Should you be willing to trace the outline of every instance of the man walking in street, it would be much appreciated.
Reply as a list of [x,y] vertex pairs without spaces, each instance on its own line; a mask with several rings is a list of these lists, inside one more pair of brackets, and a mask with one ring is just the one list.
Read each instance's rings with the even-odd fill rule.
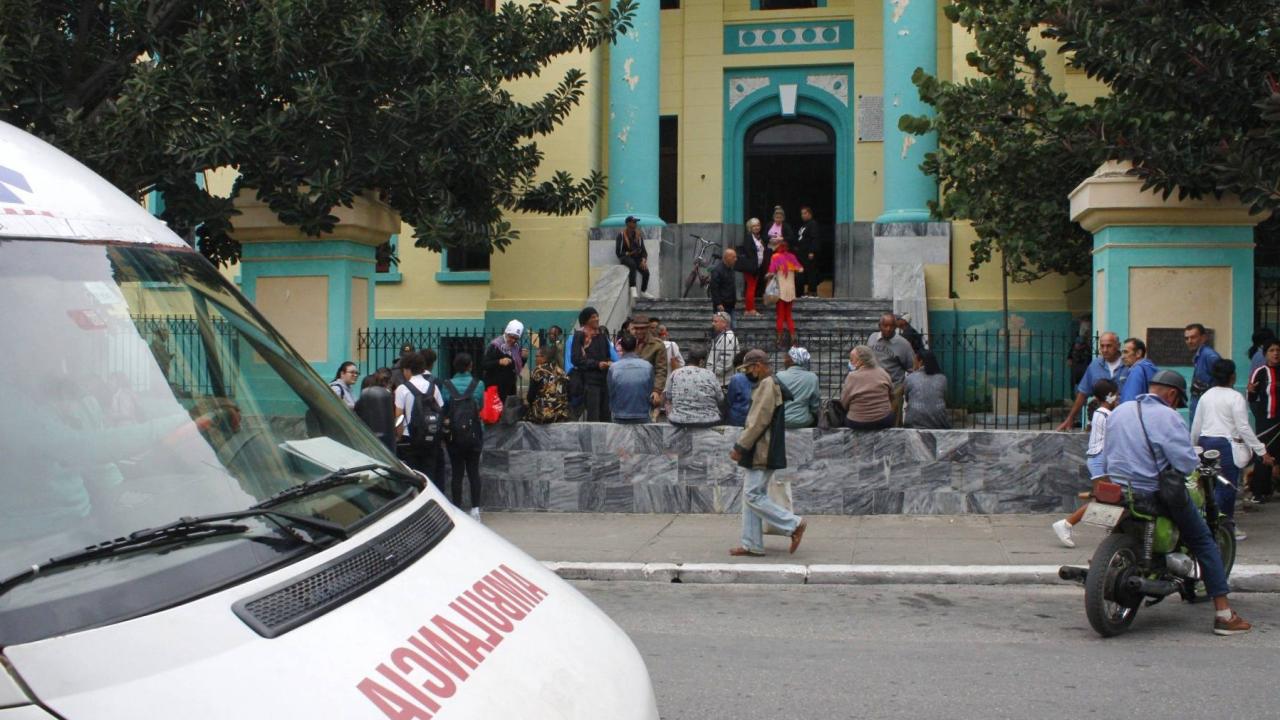
[[736,276],[733,268],[737,260],[736,250],[732,248],[726,248],[723,253],[721,259],[714,264],[710,271],[710,277],[709,294],[714,312],[725,312],[732,318],[736,305]]
[[722,387],[727,387],[736,370],[733,359],[737,354],[739,347],[735,333],[731,328],[731,318],[727,312],[722,311],[715,313],[712,320],[714,335],[710,345],[709,354],[709,367],[719,380]]
[[891,313],[886,313],[879,319],[879,331],[868,338],[867,344],[871,349],[879,366],[889,374],[893,387],[892,399],[894,411],[894,425],[900,427],[902,423],[903,383],[907,373],[914,368],[914,353],[908,341],[897,333],[897,317]]
[[667,349],[665,343],[653,333],[650,319],[643,315],[635,315],[632,320],[631,330],[636,341],[635,353],[637,357],[650,363],[653,368],[653,376],[650,390],[651,408],[659,408],[662,403],[662,391],[665,387],[669,371],[667,359]]
[[775,471],[786,467],[784,406],[791,397],[789,391],[772,376],[767,354],[758,348],[746,352],[743,362],[745,370],[756,382],[746,423],[730,453],[730,459],[745,469],[742,499],[742,532],[740,545],[730,550],[731,556],[764,556],[763,522],[767,520],[773,526],[789,534],[791,539],[789,552],[793,554],[798,549],[807,526],[806,521],[771,500],[768,495],[769,484]]
[[1076,388],[1076,396],[1071,408],[1063,422],[1055,430],[1065,431],[1078,425],[1078,420],[1085,403],[1093,393],[1093,385],[1099,380],[1105,379],[1114,382],[1118,388],[1123,388],[1129,373],[1129,366],[1122,360],[1119,340],[1116,334],[1108,331],[1100,334],[1098,344],[1099,356],[1089,364]]
[[620,342],[622,353],[621,358],[609,366],[607,372],[610,414],[614,422],[622,424],[640,424],[649,422],[652,407],[651,396],[655,366],[651,363],[638,357],[636,353],[637,339],[634,335],[623,336]]
[[1124,403],[1134,399],[1148,392],[1149,384],[1159,369],[1146,356],[1146,345],[1142,340],[1135,338],[1129,338],[1124,341],[1121,354],[1123,363],[1128,367],[1127,376],[1121,390],[1119,402]]
[[[1128,487],[1136,494],[1155,495],[1159,488],[1159,475],[1164,467],[1171,466],[1181,475],[1188,475],[1198,467],[1199,459],[1191,443],[1186,426],[1175,409],[1185,402],[1185,379],[1176,371],[1164,370],[1156,373],[1150,380],[1150,392],[1138,396],[1135,402],[1120,405],[1111,415],[1107,423],[1103,469],[1111,481]],[[1160,503],[1181,531],[1182,541],[1192,550],[1199,564],[1206,592],[1213,600],[1215,608],[1214,634],[1231,635],[1250,631],[1251,625],[1229,607],[1227,577],[1217,544],[1194,502],[1188,496],[1179,508]]]
[[1209,339],[1205,325],[1198,323],[1187,324],[1184,330],[1184,340],[1188,349],[1192,352],[1192,359],[1193,371],[1189,413],[1193,418],[1200,396],[1214,385],[1211,371],[1215,362],[1222,358],[1208,343]]

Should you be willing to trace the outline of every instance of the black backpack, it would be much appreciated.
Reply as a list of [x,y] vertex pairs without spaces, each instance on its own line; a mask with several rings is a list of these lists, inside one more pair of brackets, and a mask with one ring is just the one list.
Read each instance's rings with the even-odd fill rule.
[[437,445],[441,437],[441,409],[434,400],[436,385],[434,379],[428,379],[427,391],[421,391],[410,381],[404,382],[405,386],[415,399],[410,416],[410,430],[409,439],[411,447],[418,449]]
[[444,428],[445,438],[451,446],[461,449],[471,449],[479,447],[482,441],[482,427],[478,405],[473,394],[480,379],[473,377],[465,392],[460,393],[450,380],[445,380],[443,384],[450,393],[447,415],[444,419]]

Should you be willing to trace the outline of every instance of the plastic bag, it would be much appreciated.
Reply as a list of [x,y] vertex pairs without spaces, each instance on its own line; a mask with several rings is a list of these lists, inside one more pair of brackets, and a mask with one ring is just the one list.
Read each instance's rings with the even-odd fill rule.
[[485,389],[483,407],[480,412],[480,418],[486,424],[492,425],[497,423],[501,420],[504,406],[501,398],[499,394],[497,386],[490,386]]

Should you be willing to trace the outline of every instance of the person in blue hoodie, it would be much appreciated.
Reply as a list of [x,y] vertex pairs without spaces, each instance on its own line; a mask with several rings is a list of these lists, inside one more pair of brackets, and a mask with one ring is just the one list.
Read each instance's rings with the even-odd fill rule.
[[1127,402],[1149,392],[1150,379],[1158,372],[1158,367],[1146,357],[1146,344],[1138,338],[1129,338],[1123,342],[1121,356],[1123,362],[1129,366],[1128,375],[1120,394],[1120,403]]
[[745,371],[743,364],[745,351],[741,351],[733,358],[733,365],[736,369],[736,373],[732,377],[728,385],[726,396],[727,410],[727,421],[728,425],[744,426],[751,404],[751,397],[756,385],[755,381]]

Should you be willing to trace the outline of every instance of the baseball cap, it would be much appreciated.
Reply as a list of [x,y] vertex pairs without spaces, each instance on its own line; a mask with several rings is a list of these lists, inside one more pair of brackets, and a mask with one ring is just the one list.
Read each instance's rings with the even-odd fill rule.
[[1177,406],[1181,407],[1186,396],[1186,382],[1184,377],[1178,372],[1166,369],[1156,372],[1149,381],[1149,385],[1162,385],[1174,388],[1180,393],[1180,400]]

